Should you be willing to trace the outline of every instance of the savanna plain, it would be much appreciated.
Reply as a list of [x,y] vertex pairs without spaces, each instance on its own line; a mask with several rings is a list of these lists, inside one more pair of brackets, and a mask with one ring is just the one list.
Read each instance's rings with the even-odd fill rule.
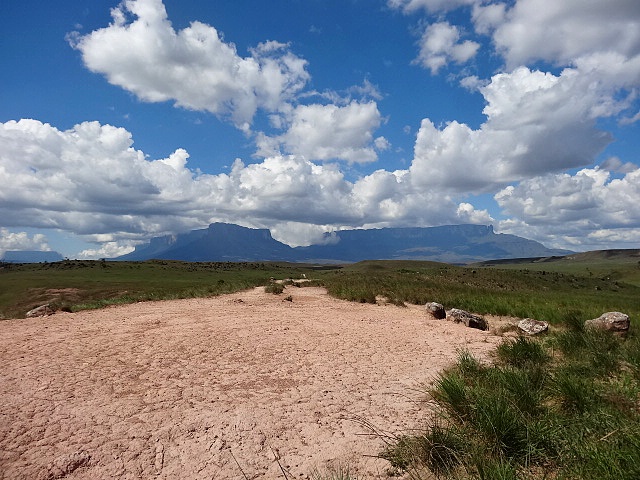
[[[278,263],[66,261],[46,264],[0,264],[0,479],[105,478],[280,478],[623,479],[640,479],[640,340],[637,332],[640,309],[640,257],[637,251],[594,252],[567,257],[458,266],[431,262],[373,261],[347,265],[315,265]],[[481,315],[490,323],[488,332],[431,317],[423,307],[430,300]],[[584,328],[584,321],[611,311],[625,312],[632,320],[628,335]],[[549,333],[533,337],[523,336],[513,324],[522,317],[549,322]],[[48,304],[48,316],[24,319],[29,309]]]

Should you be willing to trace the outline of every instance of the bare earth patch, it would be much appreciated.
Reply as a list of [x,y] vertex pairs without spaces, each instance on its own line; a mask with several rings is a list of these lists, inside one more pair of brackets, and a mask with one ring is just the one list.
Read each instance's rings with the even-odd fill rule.
[[[284,478],[277,461],[296,479],[331,466],[349,465],[352,473],[369,478],[385,478],[386,461],[374,458],[383,444],[364,427],[362,419],[384,431],[399,432],[413,427],[423,414],[420,388],[454,360],[460,347],[482,357],[501,340],[492,334],[428,317],[422,306],[401,307],[351,303],[330,298],[323,289],[287,287],[283,295],[265,294],[262,288],[214,298],[142,303],[77,313],[61,313],[38,319],[0,321],[0,479],[50,479],[162,478],[171,479],[253,478]],[[291,294],[293,301],[282,301]]]

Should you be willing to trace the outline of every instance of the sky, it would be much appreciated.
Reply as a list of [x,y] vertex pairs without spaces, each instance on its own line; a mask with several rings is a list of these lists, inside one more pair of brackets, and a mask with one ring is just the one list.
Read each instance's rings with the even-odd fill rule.
[[523,236],[553,247],[577,251],[640,247],[640,3],[636,0],[219,0],[215,1],[179,0],[72,1],[7,0],[0,8],[0,258],[6,250],[55,250],[70,258],[110,258],[127,253],[152,237],[183,232],[221,221],[270,230],[274,238],[293,246],[321,242],[324,233],[347,228],[422,227],[468,223],[493,225],[496,232]]

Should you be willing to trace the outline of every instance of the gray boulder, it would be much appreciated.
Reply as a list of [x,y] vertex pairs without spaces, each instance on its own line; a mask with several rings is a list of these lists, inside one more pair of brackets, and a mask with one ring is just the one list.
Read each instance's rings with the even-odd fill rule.
[[530,318],[526,318],[518,322],[518,328],[522,331],[529,335],[535,335],[539,334],[548,330],[548,323],[543,321],[538,321]]
[[447,312],[447,318],[456,323],[462,323],[466,326],[470,328],[474,328],[482,330],[488,330],[488,325],[484,318],[480,316],[467,312],[463,310],[453,308]]
[[446,312],[443,305],[435,302],[428,302],[425,306],[426,311],[436,319],[446,319]]
[[630,327],[629,315],[619,312],[608,312],[595,319],[585,321],[584,328],[594,328],[612,332],[621,335],[625,335],[628,331]]

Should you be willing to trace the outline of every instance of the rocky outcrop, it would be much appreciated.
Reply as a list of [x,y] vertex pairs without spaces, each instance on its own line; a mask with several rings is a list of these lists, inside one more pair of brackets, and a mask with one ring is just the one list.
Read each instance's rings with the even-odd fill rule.
[[529,335],[536,335],[544,332],[548,330],[548,323],[543,321],[538,321],[530,318],[526,318],[518,322],[518,328],[525,333]]
[[584,328],[594,328],[612,332],[621,335],[625,335],[628,331],[630,327],[629,315],[619,312],[608,312],[595,319],[585,321]]
[[428,302],[425,306],[426,311],[432,316],[437,319],[446,319],[446,312],[444,307],[442,304],[435,302]]
[[484,318],[480,316],[458,309],[454,308],[446,312],[447,318],[456,323],[462,323],[466,326],[470,328],[474,328],[482,330],[488,330],[488,325]]

